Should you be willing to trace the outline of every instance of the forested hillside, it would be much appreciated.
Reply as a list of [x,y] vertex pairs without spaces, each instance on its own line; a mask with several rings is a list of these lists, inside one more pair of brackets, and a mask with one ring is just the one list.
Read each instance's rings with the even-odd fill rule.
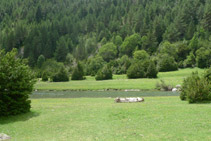
[[179,67],[190,67],[197,66],[202,68],[210,66],[211,62],[211,0],[0,0],[0,48],[9,51],[13,48],[17,48],[21,57],[29,58],[29,65],[35,68],[43,68],[43,63],[48,62],[47,64],[61,62],[70,67],[76,62],[80,60],[84,66],[87,74],[96,74],[96,71],[101,68],[102,64],[109,63],[114,73],[125,73],[134,60],[148,55],[158,68],[162,71],[162,64],[170,60],[170,64],[174,64]]

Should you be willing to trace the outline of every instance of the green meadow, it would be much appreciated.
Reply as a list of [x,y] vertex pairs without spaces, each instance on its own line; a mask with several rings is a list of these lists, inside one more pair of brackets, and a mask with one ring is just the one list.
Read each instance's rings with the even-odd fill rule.
[[205,71],[203,69],[195,68],[191,69],[189,68],[187,69],[180,69],[179,71],[167,72],[160,72],[157,79],[145,79],[147,78],[141,79],[127,79],[127,75],[114,75],[112,80],[96,81],[94,77],[88,76],[87,75],[86,80],[78,81],[74,81],[70,80],[69,82],[44,82],[40,81],[36,83],[35,88],[35,89],[42,90],[93,90],[112,89],[120,89],[118,90],[125,89],[136,89],[147,90],[151,90],[156,88],[156,83],[160,82],[160,80],[164,80],[167,84],[173,85],[182,84],[183,80],[188,76],[191,75],[192,72],[197,71],[201,73]]
[[[190,141],[195,140],[201,140],[206,141],[211,140],[211,103],[190,104],[186,101],[181,101],[179,97],[179,92],[167,92],[154,90],[157,82],[163,80],[168,84],[176,85],[177,84],[182,84],[183,79],[188,76],[194,71],[197,71],[201,74],[204,70],[196,68],[192,69],[182,69],[178,71],[171,72],[159,73],[157,79],[127,79],[125,75],[114,75],[114,80],[99,81],[95,81],[94,77],[88,76],[86,80],[80,81],[58,82],[37,82],[34,88],[39,90],[34,91],[30,97],[31,101],[31,112],[17,116],[3,117],[0,118],[0,133],[4,133],[12,137],[12,141],[70,141],[84,141],[103,140],[107,141],[116,140],[120,141],[125,140],[141,140],[145,141],[154,140],[169,140],[173,141],[184,140]],[[141,103],[114,103],[115,97],[144,97],[145,101]],[[119,89],[116,91],[101,91],[104,89]],[[125,89],[141,89],[138,91],[125,91]],[[83,91],[70,91],[72,90],[85,90]],[[90,90],[97,90],[95,91],[88,91]]]
[[164,97],[145,97],[145,101],[142,103],[115,103],[113,98],[64,98],[32,99],[32,112],[17,116],[0,119],[0,131],[11,136],[13,141],[65,141],[69,140],[78,141],[90,141],[97,140],[101,141],[103,140],[107,141],[114,140],[147,140],[145,141],[154,140],[169,140],[173,141],[180,140],[201,140],[206,141],[211,140],[211,103],[203,104],[189,104],[186,102],[180,100],[178,96],[166,96]]

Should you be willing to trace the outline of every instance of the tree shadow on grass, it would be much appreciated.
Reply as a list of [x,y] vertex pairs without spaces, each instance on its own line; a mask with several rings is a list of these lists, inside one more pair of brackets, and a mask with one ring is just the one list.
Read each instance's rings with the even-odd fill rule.
[[30,112],[14,116],[2,117],[0,117],[0,125],[3,124],[7,124],[15,122],[24,121],[26,121],[32,118],[39,116],[39,113],[37,112],[32,111]]
[[190,103],[191,104],[211,104],[211,101],[204,101],[202,102]]

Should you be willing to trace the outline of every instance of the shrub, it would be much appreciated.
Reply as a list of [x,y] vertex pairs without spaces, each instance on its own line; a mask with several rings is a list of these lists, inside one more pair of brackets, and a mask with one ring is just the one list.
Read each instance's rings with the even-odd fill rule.
[[133,53],[133,58],[136,60],[145,60],[149,59],[150,56],[149,55],[145,50],[138,50]]
[[42,81],[48,81],[49,76],[47,72],[43,72],[42,75]]
[[204,78],[206,78],[210,83],[211,81],[211,66],[210,69],[206,70],[206,72],[204,74]]
[[63,67],[64,67],[64,64],[62,63],[56,62],[56,61],[52,59],[47,59],[49,60],[46,60],[43,64],[41,68],[42,72],[48,72],[49,76],[50,77],[51,77],[57,73],[58,73],[59,70]]
[[111,60],[116,58],[117,56],[117,52],[118,54],[116,45],[114,45],[114,44],[110,42],[111,43],[108,43],[102,46],[99,50],[99,55],[102,56],[103,59],[108,62]]
[[78,62],[77,66],[74,68],[72,75],[71,80],[81,80],[85,79],[84,76],[84,72],[82,64]]
[[131,79],[136,78],[144,78],[145,77],[145,73],[143,65],[139,62],[137,63],[135,63],[131,65],[127,71],[127,77]]
[[29,67],[26,65],[26,61],[20,59],[16,57],[17,53],[17,49],[14,49],[6,54],[5,55],[4,51],[0,51],[0,103],[0,116],[4,116],[15,115],[23,113],[29,112],[31,107],[30,105],[31,101],[29,99],[28,101],[29,95],[32,92],[34,83],[35,83],[33,74]]
[[89,75],[95,76],[99,69],[101,69],[105,63],[105,62],[101,56],[97,56],[88,60],[86,68],[87,68],[86,74]]
[[156,84],[156,89],[166,91],[171,91],[173,88],[173,86],[169,84],[166,84],[164,80],[160,80],[160,81],[161,82]]
[[97,72],[95,79],[98,80],[105,80],[112,79],[112,72],[111,68],[107,65],[104,66],[104,67]]
[[202,47],[203,48],[198,49],[196,52],[196,62],[198,67],[201,68],[206,68],[210,67],[211,63],[211,49]]
[[196,63],[194,54],[191,52],[184,61],[184,67],[194,67]]
[[152,61],[151,60],[147,69],[146,77],[151,78],[157,78],[158,71],[154,62]]
[[182,91],[180,95],[180,99],[183,100],[187,100],[190,102],[188,103],[193,103],[207,101],[211,101],[211,84],[209,80],[205,77],[200,77],[198,74],[198,72],[194,72],[196,73],[192,73],[192,75],[184,80],[182,88]]
[[152,61],[144,60],[146,61],[139,61],[132,64],[127,71],[127,77],[130,78],[157,78],[157,76],[158,72],[154,62]]
[[65,68],[66,67],[62,67],[59,72],[55,74],[52,78],[53,82],[62,82],[69,81],[69,76]]
[[162,55],[162,56],[158,62],[159,67],[159,71],[161,72],[174,71],[178,70],[178,68],[177,64],[174,59],[174,58],[166,54]]

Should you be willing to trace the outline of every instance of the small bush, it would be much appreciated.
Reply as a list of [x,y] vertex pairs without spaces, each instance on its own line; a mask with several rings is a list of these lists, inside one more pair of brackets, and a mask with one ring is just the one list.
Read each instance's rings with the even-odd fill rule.
[[182,88],[182,93],[181,91],[180,98],[182,100],[186,100],[190,102],[188,103],[193,103],[207,101],[211,101],[211,84],[209,80],[205,77],[200,77],[198,74],[198,72],[194,72],[196,73],[192,73],[192,75],[184,80]]
[[112,79],[112,72],[111,68],[106,65],[107,66],[105,66],[97,72],[95,79],[98,80],[105,80]]
[[166,84],[164,80],[160,80],[160,81],[161,82],[156,84],[156,89],[164,91],[171,91],[173,88],[173,86],[168,84]]
[[63,67],[62,67],[59,72],[55,74],[52,78],[53,82],[62,82],[69,81],[69,77],[67,72],[65,68]]
[[146,61],[139,61],[132,64],[127,71],[127,77],[130,78],[134,79],[135,78],[157,78],[157,74],[158,72],[154,62],[152,61],[144,60]]
[[140,78],[144,78],[145,77],[145,73],[144,68],[141,63],[135,63],[131,65],[127,71],[127,76],[129,79]]
[[157,78],[158,71],[154,62],[152,61],[150,61],[149,66],[148,65],[146,76],[149,78]]
[[51,59],[47,59],[49,60],[46,60],[43,64],[41,68],[42,73],[43,72],[45,72],[43,71],[48,72],[49,77],[51,77],[51,78],[56,74],[57,74],[59,70],[63,67],[64,67],[64,64],[60,62],[61,63],[54,61],[56,60]]
[[159,61],[158,60],[159,70],[161,72],[174,71],[178,70],[178,68],[177,64],[174,59],[174,58],[168,55],[165,55],[165,53]]
[[42,77],[42,81],[48,81],[49,76],[47,72],[43,72]]
[[88,60],[86,64],[86,75],[88,75],[95,76],[99,69],[101,69],[105,63],[105,62],[101,56],[95,56],[95,57]]
[[210,82],[211,82],[211,68],[209,69],[205,72],[204,77],[205,78]]
[[83,67],[81,63],[78,63],[76,67],[74,69],[72,75],[71,80],[84,80],[85,79],[84,76],[84,72]]

